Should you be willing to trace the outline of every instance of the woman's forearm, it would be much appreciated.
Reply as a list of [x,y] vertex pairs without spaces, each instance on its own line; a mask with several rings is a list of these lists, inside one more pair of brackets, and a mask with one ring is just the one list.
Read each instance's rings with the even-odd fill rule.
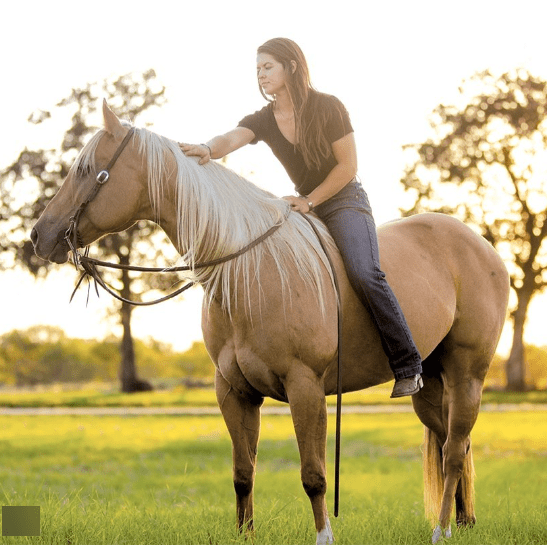
[[218,159],[223,157],[249,143],[254,139],[254,133],[248,129],[240,127],[237,128],[224,134],[220,135],[214,137],[206,143],[210,150],[212,159]]
[[227,155],[231,152],[229,139],[227,139],[225,135],[221,135],[213,137],[204,144],[209,148],[210,152],[211,159],[219,159]]
[[310,193],[307,197],[308,201],[312,202],[314,207],[326,201],[335,195],[353,179],[356,175],[356,169],[351,165],[338,163],[331,171],[325,180]]

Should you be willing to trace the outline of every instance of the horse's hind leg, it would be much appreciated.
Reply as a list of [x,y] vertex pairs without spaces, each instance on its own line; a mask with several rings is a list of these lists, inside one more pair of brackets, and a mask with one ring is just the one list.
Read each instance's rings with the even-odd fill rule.
[[233,450],[233,479],[236,496],[237,507],[238,529],[252,531],[253,527],[253,494],[256,464],[257,447],[258,443],[260,426],[260,408],[262,404],[262,398],[255,402],[241,395],[233,389],[217,371],[215,382],[217,400],[232,440]]
[[324,387],[317,375],[309,368],[299,363],[295,363],[285,382],[285,387],[289,402],[299,449],[301,461],[301,475],[303,486],[311,502],[317,533],[317,545],[333,544],[334,540],[328,516],[325,499],[327,485],[326,480],[326,449],[327,415]]
[[424,452],[424,474],[426,509],[426,514],[439,522],[433,535],[433,542],[436,543],[444,532],[447,537],[451,535],[450,520],[454,499],[456,503],[456,519],[459,526],[470,526],[475,523],[474,504],[474,472],[470,441],[470,433],[478,414],[483,382],[481,369],[485,371],[484,358],[477,358],[475,350],[458,347],[448,351],[446,345],[441,345],[424,363],[424,388],[412,398],[415,411],[427,428]]
[[412,396],[412,400],[415,412],[425,427],[423,451],[424,501],[426,517],[436,525],[440,509],[444,484],[442,457],[442,446],[446,442],[447,434],[446,420],[443,415],[443,393],[444,387],[440,374],[431,372],[434,369],[440,369],[440,363],[437,359],[433,362],[434,355],[424,361],[424,372],[422,376],[425,385],[416,395]]
[[447,438],[442,450],[443,454],[444,486],[438,525],[442,528],[448,528],[455,498],[457,498],[457,519],[460,524],[472,525],[475,521],[473,501],[473,469],[470,438],[470,434],[479,413],[484,376],[488,365],[484,365],[483,357],[477,357],[475,349],[464,347],[457,347],[443,361],[444,373],[443,371],[444,393],[443,399],[444,411],[447,416]]

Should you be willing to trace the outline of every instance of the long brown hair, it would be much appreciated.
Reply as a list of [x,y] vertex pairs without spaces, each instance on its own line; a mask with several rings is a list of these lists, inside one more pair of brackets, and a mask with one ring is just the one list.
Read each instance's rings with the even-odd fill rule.
[[[328,118],[328,113],[325,109],[312,107],[319,94],[312,86],[307,61],[300,47],[292,40],[285,38],[275,38],[266,42],[258,48],[257,53],[269,54],[275,58],[277,62],[281,63],[286,73],[287,89],[294,108],[296,136],[296,145],[301,152],[307,167],[311,169],[319,169],[322,159],[329,157],[332,152],[330,143],[326,136],[324,129]],[[274,102],[264,92],[259,84],[260,92],[267,101]],[[293,69],[293,60],[297,69]]]

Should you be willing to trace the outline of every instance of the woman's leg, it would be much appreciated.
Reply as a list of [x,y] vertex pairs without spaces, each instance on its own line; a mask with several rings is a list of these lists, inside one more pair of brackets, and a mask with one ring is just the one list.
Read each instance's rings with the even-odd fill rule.
[[385,277],[380,265],[376,228],[366,194],[358,182],[351,182],[340,193],[316,208],[318,214],[326,224],[341,253],[350,282],[362,302],[368,309],[380,333],[384,350],[388,357],[390,366],[397,380],[418,375],[422,372],[421,359],[399,304]]

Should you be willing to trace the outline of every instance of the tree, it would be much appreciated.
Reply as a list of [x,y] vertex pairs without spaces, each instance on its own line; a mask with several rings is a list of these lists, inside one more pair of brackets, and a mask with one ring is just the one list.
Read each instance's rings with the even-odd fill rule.
[[[89,120],[100,110],[102,99],[106,98],[110,106],[120,117],[133,120],[153,106],[158,107],[165,103],[165,88],[158,84],[154,71],[150,70],[143,73],[125,75],[74,89],[70,95],[57,104],[54,112],[41,110],[33,113],[29,118],[29,123],[42,124],[58,114],[71,115],[69,128],[65,133],[61,143],[56,149],[23,150],[14,163],[0,172],[0,242],[4,251],[0,257],[0,270],[10,268],[19,264],[26,268],[35,276],[46,276],[50,270],[50,264],[36,257],[27,234],[67,175],[72,164],[88,138],[99,129],[89,124]],[[100,259],[140,265],[155,263],[161,266],[166,264],[164,256],[175,255],[165,235],[151,223],[140,222],[125,232],[103,238],[96,245],[100,253]],[[122,302],[118,308],[123,334],[120,350],[121,355],[120,376],[123,391],[128,392],[150,389],[150,384],[137,378],[134,349],[131,331],[131,306]],[[111,283],[116,283],[123,297],[139,300],[143,291],[153,289],[162,291],[172,285],[173,277],[146,277],[123,271],[116,273],[105,273]]]
[[401,211],[405,216],[429,210],[454,215],[473,226],[499,251],[508,268],[515,301],[512,305],[513,339],[511,351],[506,364],[507,388],[513,390],[525,390],[525,358],[523,335],[529,305],[534,295],[542,291],[547,284],[547,137],[547,82],[519,68],[496,77],[488,71],[475,74],[461,85],[457,104],[440,105],[434,110],[430,122],[434,135],[421,144],[406,146],[406,152],[412,155],[401,181],[412,203]]

